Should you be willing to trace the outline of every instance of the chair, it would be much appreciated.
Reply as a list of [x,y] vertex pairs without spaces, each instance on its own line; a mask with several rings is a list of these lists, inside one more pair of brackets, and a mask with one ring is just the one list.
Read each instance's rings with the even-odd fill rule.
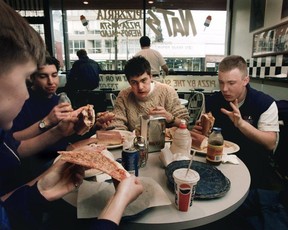
[[195,125],[195,123],[200,117],[203,112],[205,105],[205,95],[201,92],[197,91],[193,91],[188,101],[188,105],[187,107],[190,118],[188,125],[190,127],[193,125]]
[[107,107],[106,93],[101,91],[99,92],[91,90],[78,90],[75,95],[75,98],[73,106],[76,109],[82,106],[84,106],[88,104],[92,104],[96,113],[106,111]]
[[287,183],[288,183],[288,169],[287,165],[288,157],[287,145],[288,141],[288,101],[286,100],[280,100],[276,102],[278,108],[279,126],[280,131],[279,133],[277,147],[273,153],[274,154],[270,157],[272,162],[270,162],[276,171],[276,172],[280,177],[282,179]]
[[116,99],[118,97],[113,93],[111,93],[109,94],[111,103],[113,108],[114,108]]

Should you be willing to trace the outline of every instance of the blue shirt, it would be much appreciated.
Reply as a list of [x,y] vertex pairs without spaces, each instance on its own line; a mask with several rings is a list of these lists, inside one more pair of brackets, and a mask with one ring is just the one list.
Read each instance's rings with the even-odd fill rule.
[[[26,100],[20,112],[13,122],[12,132],[13,132],[25,129],[28,127],[41,120],[50,113],[51,110],[57,105],[58,105],[59,97],[58,95],[54,95],[50,98],[37,92],[33,90],[29,89],[29,93],[30,97]],[[54,144],[46,148],[40,152],[32,156],[25,158],[21,159],[22,164],[20,169],[22,177],[22,183],[27,182],[33,179],[39,175],[49,167],[53,162],[55,158],[59,155],[56,151],[65,150],[69,142],[68,137],[61,139]]]
[[18,175],[20,164],[20,160],[17,151],[17,149],[20,143],[16,141],[13,137],[11,132],[5,132],[4,130],[0,129],[0,197],[15,188],[19,186],[21,179],[20,175],[22,174]]
[[[29,89],[29,98],[25,102],[18,116],[14,119],[12,128],[13,132],[19,131],[25,129],[29,127],[35,123],[41,120],[50,113],[51,110],[57,105],[58,105],[59,97],[58,95],[53,95],[50,99],[33,90]],[[42,157],[53,158],[57,155],[51,154],[61,150],[65,150],[68,144],[68,140],[64,138],[41,152]]]

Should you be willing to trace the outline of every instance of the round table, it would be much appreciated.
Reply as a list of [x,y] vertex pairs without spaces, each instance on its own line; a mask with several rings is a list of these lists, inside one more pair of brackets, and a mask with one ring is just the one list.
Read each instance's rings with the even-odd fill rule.
[[[188,212],[181,212],[177,210],[174,204],[174,194],[167,188],[167,178],[165,175],[165,170],[159,158],[159,152],[155,153],[149,153],[147,165],[139,170],[139,176],[149,176],[158,182],[172,202],[171,205],[155,207],[150,209],[142,215],[138,215],[137,219],[121,223],[120,229],[138,229],[136,230],[147,229],[151,230],[155,229],[159,230],[164,229],[184,229],[196,227],[210,223],[220,219],[231,213],[239,207],[243,202],[248,194],[250,183],[250,174],[244,163],[239,158],[239,164],[237,165],[227,163],[216,167],[230,180],[231,184],[230,190],[228,192],[225,196],[220,198],[207,200],[194,200],[192,206]],[[205,162],[205,157],[196,155],[194,160]]]
[[[176,229],[183,229],[192,228],[207,224],[218,220],[228,215],[238,208],[243,202],[248,194],[250,183],[250,175],[248,170],[244,163],[239,158],[239,165],[229,164],[231,163],[223,164],[216,167],[230,180],[231,184],[230,190],[221,198],[206,200],[194,200],[192,206],[188,212],[181,212],[177,210],[174,204],[174,193],[167,187],[167,178],[165,174],[165,169],[159,157],[160,152],[155,152],[153,153],[149,153],[147,164],[144,168],[139,168],[139,176],[150,177],[156,181],[164,190],[171,202],[171,205],[159,206],[150,208],[142,213],[138,214],[137,217],[132,218],[128,221],[126,220],[121,222],[120,229],[131,229],[136,230],[147,229],[151,230],[155,229],[159,230],[163,229],[167,229],[171,230]],[[71,193],[63,199],[76,207],[77,201],[77,193]],[[111,151],[115,158],[121,157],[122,148],[109,150]],[[205,162],[205,157],[196,155],[194,160]]]

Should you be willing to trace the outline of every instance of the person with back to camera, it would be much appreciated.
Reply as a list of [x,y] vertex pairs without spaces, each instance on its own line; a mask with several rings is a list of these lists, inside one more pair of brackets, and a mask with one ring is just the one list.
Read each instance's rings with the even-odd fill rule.
[[163,57],[159,52],[155,50],[150,48],[151,44],[150,38],[147,36],[142,36],[140,39],[141,50],[137,53],[136,52],[135,56],[142,56],[148,60],[150,64],[151,68],[151,73],[153,77],[159,77],[160,75],[160,68],[164,71],[165,75],[168,75],[169,73],[168,67]]
[[70,99],[71,98],[73,102],[74,100],[75,92],[78,90],[92,90],[99,87],[99,82],[100,80],[99,75],[101,71],[101,69],[98,63],[88,57],[86,50],[82,49],[81,49],[77,51],[78,60],[75,61],[67,77],[67,82],[65,86],[65,89]]
[[188,121],[189,117],[187,108],[181,104],[177,92],[170,86],[153,80],[151,72],[151,67],[148,61],[143,56],[136,56],[129,60],[125,66],[124,72],[131,87],[121,90],[118,94],[113,112],[116,115],[109,125],[118,129],[133,131],[139,121],[139,115],[142,114],[157,115],[165,117],[167,123],[169,127],[174,126],[179,126],[181,119]]
[[[18,175],[14,173],[20,165],[20,160],[17,151],[19,144],[12,136],[9,131],[13,124],[13,120],[20,111],[25,101],[29,97],[26,85],[26,79],[36,70],[36,66],[44,64],[45,54],[45,47],[42,39],[38,33],[14,10],[7,5],[4,1],[0,1],[0,7],[1,11],[0,18],[0,49],[6,54],[0,56],[0,151],[0,229],[43,229],[42,222],[42,215],[47,207],[53,205],[53,201],[63,197],[66,194],[74,190],[82,183],[84,175],[84,168],[61,160],[52,165],[44,174],[32,181],[13,190],[9,190],[7,185],[12,181],[17,179]],[[131,176],[121,182],[118,186],[115,194],[111,199],[111,201],[98,219],[93,221],[93,229],[111,229],[115,229],[118,225],[124,209],[131,202],[138,197],[143,190],[141,183],[133,176]],[[77,117],[72,116],[62,121],[72,126],[77,121]],[[129,188],[129,196],[125,193]],[[106,227],[101,228],[102,225],[106,225]]]

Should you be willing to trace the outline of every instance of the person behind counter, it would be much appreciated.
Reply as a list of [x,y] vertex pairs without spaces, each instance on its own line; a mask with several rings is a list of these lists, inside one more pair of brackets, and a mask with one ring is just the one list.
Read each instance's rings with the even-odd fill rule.
[[168,126],[178,126],[182,118],[188,122],[189,117],[187,108],[181,104],[177,92],[170,86],[153,80],[151,73],[151,67],[148,61],[143,56],[137,56],[129,60],[126,65],[124,71],[127,79],[131,87],[121,90],[118,94],[113,112],[115,114],[115,118],[111,122],[109,126],[115,127],[118,129],[133,131],[138,123],[140,122],[139,117],[140,114],[145,115],[143,114],[157,115],[165,117]]
[[159,52],[155,50],[150,48],[151,44],[150,38],[147,36],[142,36],[140,39],[141,50],[137,53],[136,52],[135,56],[142,56],[146,58],[149,62],[151,67],[151,72],[152,76],[157,77],[161,76],[160,75],[160,68],[164,71],[165,75],[168,75],[169,73],[168,67],[163,57]]
[[[268,188],[272,186],[271,181],[273,173],[272,168],[269,164],[269,154],[275,149],[277,141],[277,134],[279,130],[277,105],[272,97],[262,92],[253,89],[249,84],[249,78],[246,61],[241,56],[233,55],[224,58],[220,63],[218,76],[220,91],[211,96],[206,98],[206,112],[211,112],[215,118],[215,127],[221,127],[224,139],[237,143],[240,147],[240,151],[235,154],[245,163],[249,170],[251,175],[251,187],[264,188]],[[195,126],[196,130],[200,130],[200,126]]]
[[[20,161],[17,151],[18,142],[13,138],[9,130],[12,126],[13,120],[20,111],[25,101],[28,97],[28,93],[26,85],[26,80],[36,69],[37,65],[42,65],[45,59],[45,46],[43,41],[39,34],[13,9],[8,6],[4,1],[0,1],[0,7],[1,11],[0,18],[0,49],[6,54],[0,56],[0,148],[0,229],[41,229],[42,215],[49,205],[53,205],[53,201],[62,197],[76,188],[82,183],[84,175],[84,168],[59,160],[54,164],[40,177],[14,190],[7,191],[6,186],[12,181],[17,179],[18,175],[13,173],[19,167]],[[108,203],[108,208],[101,216],[104,218],[97,220],[94,229],[103,222],[110,223],[110,226],[117,226],[122,215],[123,209],[143,191],[142,185],[132,176],[120,183],[111,202],[118,205],[119,209],[110,211]],[[78,118],[70,118],[73,124]],[[129,187],[129,197],[125,192]],[[115,217],[111,217],[110,213],[115,213]]]

